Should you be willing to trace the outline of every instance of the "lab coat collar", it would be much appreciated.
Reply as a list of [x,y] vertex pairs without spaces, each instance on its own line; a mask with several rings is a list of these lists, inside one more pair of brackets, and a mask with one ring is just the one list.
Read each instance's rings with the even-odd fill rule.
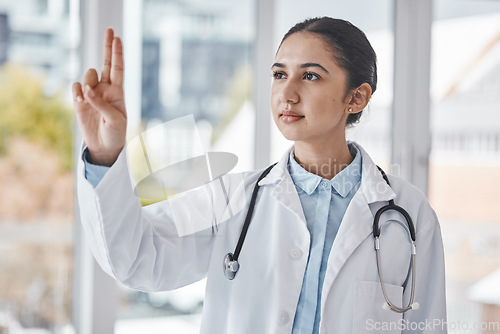
[[275,198],[291,211],[302,221],[304,228],[306,228],[306,221],[304,212],[303,212],[301,203],[296,188],[288,171],[288,158],[293,146],[286,151],[286,152],[274,168],[270,171],[268,175],[259,182],[260,186],[277,184],[271,191],[271,197]]
[[266,177],[265,177],[259,182],[259,186],[268,185],[278,183],[285,178],[286,175],[291,178],[288,172],[287,163],[288,165],[288,160],[290,153],[294,146],[290,146],[286,151],[276,165],[269,173]]
[[368,204],[380,201],[387,201],[396,197],[395,193],[392,189],[386,182],[375,164],[367,152],[357,143],[353,142],[353,143],[358,149],[362,156],[362,165],[361,188]]
[[[362,166],[361,185],[360,189],[363,193],[368,204],[369,204],[379,201],[387,201],[396,197],[396,195],[389,185],[386,183],[376,165],[366,151],[358,144],[354,142],[348,142],[356,146],[362,158]],[[262,186],[272,184],[278,184],[285,180],[289,180],[293,184],[287,168],[288,159],[293,146],[291,146],[285,153],[277,164],[266,177],[261,180],[258,185]],[[292,189],[287,186],[287,190],[292,190]],[[296,194],[295,186],[293,190]]]

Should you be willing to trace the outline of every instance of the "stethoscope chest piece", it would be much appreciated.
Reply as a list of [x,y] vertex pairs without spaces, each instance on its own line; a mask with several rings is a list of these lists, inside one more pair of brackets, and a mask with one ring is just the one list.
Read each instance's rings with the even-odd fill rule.
[[229,253],[224,257],[224,261],[223,266],[225,276],[230,280],[233,280],[235,276],[239,269],[239,265],[238,261],[233,259],[233,253]]

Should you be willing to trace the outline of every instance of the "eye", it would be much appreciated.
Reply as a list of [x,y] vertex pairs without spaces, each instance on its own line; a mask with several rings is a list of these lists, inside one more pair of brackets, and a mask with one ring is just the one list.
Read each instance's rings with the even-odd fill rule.
[[272,75],[274,79],[278,79],[277,80],[286,78],[286,76],[283,72],[275,71]]
[[304,75],[304,79],[312,81],[317,80],[321,79],[320,78],[317,74],[310,72],[306,72]]

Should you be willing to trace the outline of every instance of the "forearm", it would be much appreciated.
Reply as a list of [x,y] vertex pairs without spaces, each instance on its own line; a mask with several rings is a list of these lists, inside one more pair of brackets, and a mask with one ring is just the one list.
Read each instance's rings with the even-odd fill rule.
[[[206,186],[194,191],[184,200],[175,199],[177,211],[171,209],[170,201],[165,201],[143,208],[134,192],[134,184],[130,176],[125,148],[111,168],[106,173],[95,189],[85,177],[85,162],[80,160],[78,172],[78,194],[82,223],[93,254],[105,272],[131,287],[148,291],[173,289],[183,285],[191,283],[204,277],[207,271],[213,240],[212,229],[200,228],[192,231],[191,235],[182,236],[181,228],[193,224],[208,227],[212,226],[212,216],[205,213],[213,209],[210,187]],[[179,210],[183,203],[188,203],[194,199],[197,204],[189,211]],[[190,215],[183,215],[178,212],[186,212]],[[173,211],[177,212],[174,219]]]

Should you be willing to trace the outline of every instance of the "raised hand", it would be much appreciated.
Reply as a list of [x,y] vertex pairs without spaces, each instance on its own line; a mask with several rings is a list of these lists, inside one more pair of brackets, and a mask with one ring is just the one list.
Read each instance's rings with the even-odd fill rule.
[[89,150],[92,164],[110,166],[114,163],[125,144],[126,136],[127,119],[123,88],[123,50],[121,41],[119,37],[114,37],[113,29],[109,28],[105,31],[104,44],[104,62],[100,81],[96,69],[89,69],[84,76],[82,84],[75,82],[72,87],[76,117],[85,142]]

